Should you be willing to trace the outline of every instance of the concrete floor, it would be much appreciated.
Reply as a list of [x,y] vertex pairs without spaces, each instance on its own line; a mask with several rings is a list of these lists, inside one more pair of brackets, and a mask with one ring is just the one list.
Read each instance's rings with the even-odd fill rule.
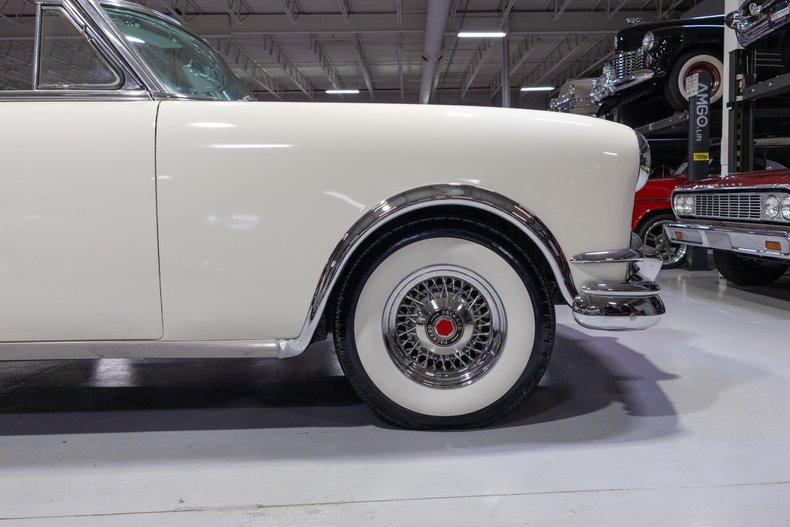
[[669,313],[659,327],[641,333],[611,334],[584,330],[571,323],[569,309],[561,308],[554,358],[542,385],[516,414],[493,429],[446,433],[405,431],[384,426],[351,392],[338,370],[329,345],[322,344],[293,360],[126,361],[122,360],[0,363],[0,526],[211,525],[455,525],[790,525],[790,278],[771,288],[738,289],[727,285],[713,272],[671,271],[660,278]]

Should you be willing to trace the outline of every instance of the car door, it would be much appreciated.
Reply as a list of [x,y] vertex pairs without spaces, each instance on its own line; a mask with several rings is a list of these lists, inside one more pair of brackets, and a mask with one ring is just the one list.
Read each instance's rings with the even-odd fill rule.
[[3,146],[0,184],[0,341],[44,341],[158,339],[162,334],[157,237],[154,145],[157,102],[130,95],[122,75],[103,54],[69,12],[61,7],[45,7],[40,15],[39,66],[33,92],[0,96],[0,142]]

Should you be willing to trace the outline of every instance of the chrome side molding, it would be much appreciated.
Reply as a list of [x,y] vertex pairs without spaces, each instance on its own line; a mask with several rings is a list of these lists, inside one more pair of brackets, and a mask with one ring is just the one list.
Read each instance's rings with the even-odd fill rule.
[[234,340],[212,341],[173,341],[151,340],[123,340],[119,341],[61,341],[39,342],[0,342],[0,360],[88,359],[115,358],[211,358],[217,357],[230,358],[271,358],[278,357],[279,348],[275,340]]

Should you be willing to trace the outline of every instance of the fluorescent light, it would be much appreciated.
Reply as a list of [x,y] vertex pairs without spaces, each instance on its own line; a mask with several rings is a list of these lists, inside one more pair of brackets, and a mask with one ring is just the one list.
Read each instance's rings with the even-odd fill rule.
[[327,94],[339,95],[348,94],[358,94],[360,93],[358,89],[328,89],[324,91]]
[[130,42],[132,43],[141,44],[145,44],[145,41],[137,37],[127,35],[125,38]]
[[547,91],[551,91],[555,89],[553,86],[525,86],[520,88],[521,93],[522,92],[534,92]]
[[482,31],[462,31],[457,33],[457,38],[504,38],[507,34],[506,32],[496,31],[490,31],[486,32]]

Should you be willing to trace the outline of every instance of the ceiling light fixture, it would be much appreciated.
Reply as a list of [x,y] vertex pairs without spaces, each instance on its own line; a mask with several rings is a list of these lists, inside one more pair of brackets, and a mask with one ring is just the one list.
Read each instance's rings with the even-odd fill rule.
[[457,38],[503,38],[508,35],[506,32],[498,31],[462,31],[457,33]]
[[335,95],[354,94],[358,94],[361,92],[357,89],[328,89],[324,91],[326,94]]
[[551,91],[555,89],[553,86],[525,86],[520,88],[521,93],[522,92],[532,92]]

